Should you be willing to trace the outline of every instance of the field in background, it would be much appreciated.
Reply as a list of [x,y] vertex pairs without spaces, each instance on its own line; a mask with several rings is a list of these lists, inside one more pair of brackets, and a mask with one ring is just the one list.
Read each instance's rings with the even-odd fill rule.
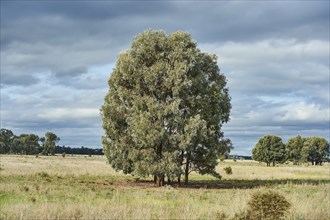
[[[268,167],[252,161],[226,161],[221,163],[217,169],[223,177],[221,181],[217,180],[212,177],[194,174],[190,175],[190,187],[184,188],[154,187],[151,179],[143,179],[122,174],[111,169],[104,156],[76,156],[66,155],[65,159],[61,155],[45,157],[0,155],[0,219],[220,219],[224,215],[231,217],[245,210],[247,201],[253,192],[265,189],[272,189],[285,196],[292,205],[287,219],[330,219],[329,205],[330,201],[330,188],[329,165],[317,166],[303,166],[281,165],[277,167]],[[223,168],[231,165],[233,171],[233,175],[226,175]]]

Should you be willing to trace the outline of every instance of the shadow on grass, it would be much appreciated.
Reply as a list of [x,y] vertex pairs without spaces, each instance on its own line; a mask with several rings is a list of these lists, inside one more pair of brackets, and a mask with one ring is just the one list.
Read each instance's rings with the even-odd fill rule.
[[288,184],[297,185],[312,185],[329,184],[330,180],[305,179],[275,179],[271,180],[205,180],[201,181],[191,180],[188,185],[189,186],[182,186],[179,188],[196,188],[217,189],[248,189],[255,188],[263,186],[271,186]]

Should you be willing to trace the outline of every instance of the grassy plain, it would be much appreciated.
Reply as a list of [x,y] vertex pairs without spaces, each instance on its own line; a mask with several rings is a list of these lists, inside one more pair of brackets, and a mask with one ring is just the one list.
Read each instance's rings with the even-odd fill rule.
[[[277,167],[270,167],[251,161],[222,161],[217,169],[223,177],[221,181],[217,180],[212,177],[191,174],[189,187],[181,188],[155,187],[149,179],[142,179],[122,174],[111,169],[104,156],[75,156],[67,155],[64,159],[60,156],[51,156],[47,157],[0,155],[0,219],[221,219],[225,216],[232,218],[246,209],[246,204],[251,194],[259,190],[271,189],[285,196],[292,205],[286,219],[330,219],[330,172],[328,164],[321,166],[304,166],[281,165]],[[222,168],[227,166],[232,166],[233,175],[226,175]]]

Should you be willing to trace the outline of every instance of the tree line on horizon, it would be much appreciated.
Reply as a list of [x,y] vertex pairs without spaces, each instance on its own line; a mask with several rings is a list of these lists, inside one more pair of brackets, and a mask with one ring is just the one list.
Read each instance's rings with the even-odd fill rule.
[[289,139],[286,144],[283,143],[281,138],[275,135],[266,135],[260,139],[252,150],[252,158],[257,161],[264,162],[269,166],[272,164],[274,167],[276,163],[292,162],[294,165],[298,165],[302,163],[310,163],[313,165],[322,165],[323,162],[329,161],[329,142],[325,138],[321,137],[301,137],[299,134],[295,137]]
[[39,155],[37,154],[46,155],[52,155],[65,153],[66,154],[73,154],[96,155],[103,155],[102,149],[95,149],[84,147],[77,148],[73,148],[68,146],[61,146],[55,145],[61,140],[58,136],[52,132],[46,132],[44,137],[40,137],[35,134],[25,134],[15,135],[12,131],[8,129],[2,128],[0,131],[0,154],[11,154],[34,155]]

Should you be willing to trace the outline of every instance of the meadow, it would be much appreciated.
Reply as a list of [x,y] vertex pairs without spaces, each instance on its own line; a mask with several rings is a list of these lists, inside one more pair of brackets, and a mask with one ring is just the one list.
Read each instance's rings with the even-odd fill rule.
[[[285,219],[330,219],[330,176],[329,163],[322,166],[294,166],[289,164],[272,167],[268,167],[253,161],[238,161],[228,160],[221,162],[217,168],[222,176],[221,181],[206,175],[191,174],[189,187],[179,187],[175,185],[171,187],[156,187],[149,178],[145,179],[123,174],[112,169],[104,156],[77,156],[67,155],[63,159],[62,155],[52,156],[28,156],[0,155],[0,219],[229,219],[244,212],[251,194],[257,191],[271,189],[284,196],[292,205]],[[229,166],[233,169],[233,175],[227,175],[222,168]]]

